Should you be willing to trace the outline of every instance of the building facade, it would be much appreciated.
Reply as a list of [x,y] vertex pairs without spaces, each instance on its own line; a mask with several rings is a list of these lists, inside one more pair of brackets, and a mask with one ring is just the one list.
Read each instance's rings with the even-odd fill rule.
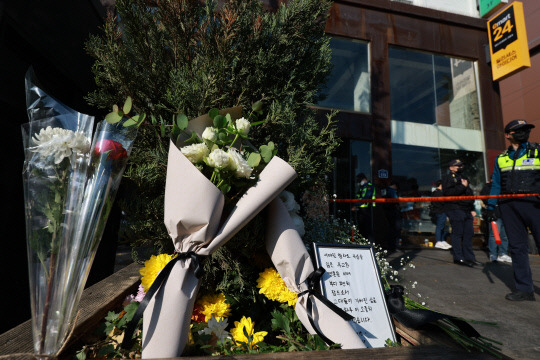
[[[540,142],[540,103],[538,100],[540,97],[540,23],[538,20],[540,17],[540,1],[534,0],[520,0],[523,4],[529,49],[531,60],[531,67],[526,69],[500,81],[500,88],[503,118],[505,123],[518,118],[522,118],[535,125],[537,128],[532,131],[530,140],[534,142]],[[510,0],[509,3],[514,2]]]
[[[325,30],[331,38],[333,72],[324,93],[327,97],[316,106],[323,115],[332,109],[339,109],[338,128],[344,143],[335,160],[335,169],[330,191],[340,198],[355,198],[357,184],[355,178],[358,173],[365,173],[381,192],[391,181],[397,182],[401,196],[429,196],[433,183],[446,173],[449,160],[459,158],[467,164],[465,172],[470,177],[473,188],[479,191],[490,174],[489,165],[492,161],[487,154],[497,154],[504,148],[503,121],[498,84],[493,82],[489,60],[488,38],[485,19],[480,19],[475,0],[451,1],[433,1],[350,0],[334,2]],[[402,211],[409,207],[406,226],[412,231],[422,232],[432,230],[427,211],[427,203],[402,204]],[[333,214],[355,221],[350,205],[334,205]]]

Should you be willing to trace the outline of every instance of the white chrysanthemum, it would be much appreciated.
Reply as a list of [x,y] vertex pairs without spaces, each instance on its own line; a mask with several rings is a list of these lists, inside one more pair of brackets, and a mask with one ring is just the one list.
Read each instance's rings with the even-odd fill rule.
[[207,140],[213,142],[217,141],[218,131],[216,128],[210,127],[206,127],[202,135],[203,140]]
[[237,177],[249,178],[253,170],[248,164],[242,155],[235,149],[230,148],[228,152],[230,159],[229,165],[232,170],[235,171]]
[[215,148],[210,154],[209,154],[207,159],[208,161],[208,165],[215,168],[221,169],[226,168],[229,164],[230,159],[228,153],[220,149]]
[[45,129],[41,129],[39,133],[34,136],[33,141],[37,146],[30,148],[31,151],[39,153],[43,157],[53,156],[55,164],[59,164],[65,157],[69,158],[72,154],[81,155],[90,151],[90,143],[86,137],[82,132],[74,132],[70,130],[59,128],[53,128],[49,126]]
[[251,125],[249,121],[242,117],[241,119],[236,120],[236,127],[239,132],[240,133],[246,135],[249,133]]
[[201,161],[209,154],[209,150],[205,143],[200,143],[198,144],[194,144],[183,147],[180,150],[188,159],[191,163],[195,164]]
[[210,335],[214,334],[218,338],[218,342],[222,342],[226,339],[230,337],[230,333],[225,330],[228,326],[228,322],[227,318],[221,317],[217,320],[213,315],[208,322],[208,327],[204,328],[204,329],[199,331],[199,334],[203,334]]

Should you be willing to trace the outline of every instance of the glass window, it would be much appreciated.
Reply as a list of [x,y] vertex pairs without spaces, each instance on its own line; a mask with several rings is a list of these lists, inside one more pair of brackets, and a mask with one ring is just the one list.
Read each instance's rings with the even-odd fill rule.
[[[482,152],[446,149],[398,144],[392,144],[392,157],[393,179],[398,185],[400,197],[413,197],[430,196],[435,182],[448,172],[448,162],[453,159],[460,159],[465,163],[464,173],[470,180],[470,186],[477,194],[484,184],[484,176],[485,170]],[[404,231],[409,232],[431,233],[435,231],[435,226],[429,216],[429,202],[417,202],[413,203],[401,203],[402,227]],[[477,200],[477,212],[480,213],[480,204]]]
[[321,107],[367,113],[371,112],[371,95],[368,50],[368,43],[361,41],[349,39],[337,38],[334,37],[330,39],[330,45],[332,52],[332,61],[333,67],[331,75],[324,88],[321,95],[325,98],[317,103]]
[[479,130],[480,126],[479,108],[474,65],[471,61],[432,54],[395,47],[390,47],[389,52],[390,86],[391,114],[393,120],[397,121],[433,125],[447,126],[455,128]]
[[[335,194],[338,199],[352,199],[356,197],[357,184],[356,183],[356,176],[360,173],[365,173],[370,181],[371,179],[371,142],[353,140],[344,140],[340,148],[336,153],[334,170],[332,182],[332,194]],[[351,213],[352,204],[334,204],[331,210],[333,215],[340,218],[348,220],[352,222]]]

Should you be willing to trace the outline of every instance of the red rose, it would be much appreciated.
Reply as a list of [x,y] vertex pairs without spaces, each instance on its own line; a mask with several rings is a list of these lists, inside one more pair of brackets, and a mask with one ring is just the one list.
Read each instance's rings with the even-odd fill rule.
[[95,147],[94,151],[98,154],[103,154],[108,153],[108,159],[115,160],[121,159],[123,158],[127,158],[127,151],[123,147],[121,143],[109,139],[105,139],[98,142]]

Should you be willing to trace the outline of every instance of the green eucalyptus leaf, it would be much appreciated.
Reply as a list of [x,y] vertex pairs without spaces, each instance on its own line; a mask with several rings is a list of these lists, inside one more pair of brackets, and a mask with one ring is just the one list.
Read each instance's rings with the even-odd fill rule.
[[110,124],[114,124],[120,121],[123,118],[116,112],[111,112],[105,116],[105,120]]
[[113,107],[113,112],[118,113],[119,109],[118,105],[114,104]]
[[225,117],[221,115],[218,115],[214,117],[213,121],[214,127],[219,129],[224,128],[227,126],[227,121]]
[[263,104],[264,103],[260,100],[252,104],[252,110],[255,112],[261,112],[262,110]]
[[179,135],[180,135],[181,131],[177,124],[175,123],[173,123],[173,125],[171,133],[171,138],[172,138],[174,142]]
[[247,160],[248,164],[251,168],[256,168],[260,163],[261,159],[261,155],[258,153],[251,153],[248,158]]
[[156,125],[157,124],[157,120],[155,116],[153,115],[151,115],[151,121],[152,125]]
[[137,126],[138,127],[144,122],[146,118],[146,114],[143,113],[140,117],[140,121],[139,119]]
[[222,193],[226,195],[231,189],[231,186],[229,184],[225,183],[224,183],[218,188],[220,189]]
[[274,150],[275,148],[275,144],[271,141],[267,144],[270,149]]
[[212,108],[208,113],[208,114],[211,119],[213,119],[217,116],[219,115],[219,110],[216,108]]
[[123,112],[128,115],[131,110],[132,106],[132,100],[130,96],[128,96],[123,106]]
[[191,133],[191,137],[183,142],[186,144],[192,144],[201,143],[203,142],[198,136],[196,132],[192,131]]
[[124,128],[125,127],[130,127],[136,125],[137,125],[137,121],[132,118],[127,120],[123,123]]
[[188,119],[186,115],[182,113],[183,114],[178,114],[176,118],[176,123],[178,127],[180,130],[184,130],[187,128],[188,124]]
[[267,145],[262,145],[260,148],[260,153],[263,160],[268,164],[273,156],[273,148],[271,148]]

